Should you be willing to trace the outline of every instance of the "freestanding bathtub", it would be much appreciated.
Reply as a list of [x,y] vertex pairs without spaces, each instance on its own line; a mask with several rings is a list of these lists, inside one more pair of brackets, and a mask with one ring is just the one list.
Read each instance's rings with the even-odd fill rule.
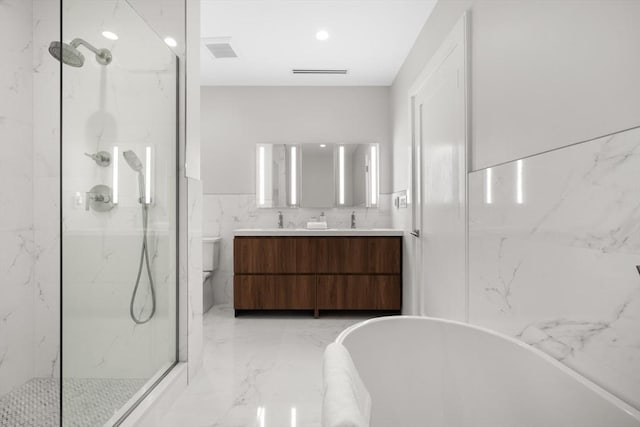
[[395,316],[368,320],[354,325],[342,332],[336,340],[347,348],[362,379],[369,391],[372,399],[371,427],[636,427],[640,426],[640,412],[542,352],[512,338],[486,329],[462,323],[433,318],[409,316]]

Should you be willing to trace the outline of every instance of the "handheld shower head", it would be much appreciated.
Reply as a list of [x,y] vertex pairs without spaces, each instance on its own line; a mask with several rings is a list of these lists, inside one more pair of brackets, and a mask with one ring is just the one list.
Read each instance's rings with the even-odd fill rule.
[[123,155],[129,166],[135,171],[139,173],[141,173],[143,169],[143,166],[139,158],[134,151],[130,150],[128,150],[123,152]]
[[133,171],[137,172],[138,176],[138,182],[140,198],[139,200],[141,204],[145,207],[146,206],[145,199],[146,201],[145,179],[143,171],[143,165],[139,158],[134,151],[128,150],[123,152],[123,155],[127,163]]

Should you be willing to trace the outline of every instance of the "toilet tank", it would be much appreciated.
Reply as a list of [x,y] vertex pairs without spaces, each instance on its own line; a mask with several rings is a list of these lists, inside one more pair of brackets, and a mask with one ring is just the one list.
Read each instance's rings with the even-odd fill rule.
[[221,237],[203,237],[203,271],[208,272],[214,271],[218,268],[219,264],[220,254],[220,249]]

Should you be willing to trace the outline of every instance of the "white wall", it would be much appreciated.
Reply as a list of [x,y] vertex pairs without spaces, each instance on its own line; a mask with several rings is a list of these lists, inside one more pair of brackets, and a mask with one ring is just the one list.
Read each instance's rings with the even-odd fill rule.
[[[640,57],[637,53],[640,48],[640,2],[634,1],[480,1],[440,1],[425,25],[391,89],[394,163],[393,189],[396,193],[410,188],[410,121],[408,89],[456,22],[469,10],[471,21],[471,140],[472,170],[480,169],[640,125]],[[629,354],[613,345],[594,349],[608,356],[602,358],[586,353],[589,361],[581,365],[580,372],[622,395],[638,389],[639,380],[630,380],[640,368],[637,363],[614,373],[602,360],[622,358]],[[477,268],[471,271],[470,282],[482,288],[508,291],[509,278],[519,272],[510,265],[513,253],[502,253],[501,246],[493,252],[482,251],[483,239],[475,239],[470,250],[470,264],[480,255],[485,256],[482,265],[496,265],[499,275],[476,277]],[[589,293],[587,300],[606,301],[611,312],[602,318],[586,305],[573,308],[583,316],[571,320],[576,322],[609,324],[617,315],[611,304],[624,303],[624,295]],[[411,289],[411,273],[415,262],[410,231],[410,209],[393,209],[393,224],[406,230],[404,278],[406,290]],[[519,315],[518,311],[510,312],[496,303],[493,311],[483,309],[483,314],[470,319],[516,335],[519,331],[507,320]],[[546,317],[545,301],[534,302],[525,295],[527,310],[525,321],[551,329],[554,318]],[[570,297],[570,287],[559,282],[550,298]],[[564,265],[566,275],[570,276],[579,269],[579,260]],[[482,185],[474,181],[470,197],[481,200]],[[405,291],[404,308],[411,308],[413,295]],[[562,326],[547,335],[550,342],[561,334]],[[500,184],[513,189],[513,175],[505,174],[507,182]],[[624,318],[638,316],[634,304],[631,312],[625,311]],[[580,341],[580,332],[568,334],[566,338]],[[507,222],[514,220],[508,211],[500,218]],[[543,201],[550,206],[563,202],[558,199]],[[618,223],[632,223],[633,217],[620,218]],[[562,244],[554,240],[552,249],[561,251]],[[536,283],[526,283],[529,291],[537,289]],[[532,208],[526,205],[517,207],[519,213]],[[470,310],[478,310],[477,301],[472,300]],[[475,224],[476,229],[481,230],[488,224]],[[623,193],[624,204],[632,193]],[[563,348],[574,348],[571,343],[563,343]],[[559,167],[557,163],[550,162],[548,168]],[[613,270],[607,276],[618,277]],[[522,233],[510,237],[521,239]],[[599,257],[608,257],[605,250]],[[632,334],[640,333],[635,326]],[[579,209],[571,215],[581,215]]]
[[640,125],[640,56],[638,52],[640,45],[640,2],[623,0],[579,1],[477,1],[472,8],[472,42],[473,170]]
[[380,192],[385,193],[391,192],[391,154],[388,87],[202,87],[202,177],[205,194],[255,194],[255,143],[304,143],[308,142],[349,143],[379,143],[381,149]]

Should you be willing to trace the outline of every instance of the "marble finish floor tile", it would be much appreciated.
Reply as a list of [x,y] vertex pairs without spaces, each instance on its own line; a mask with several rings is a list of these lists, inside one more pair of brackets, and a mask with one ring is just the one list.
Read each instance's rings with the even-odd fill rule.
[[322,356],[325,348],[346,327],[365,319],[370,316],[330,314],[315,320],[310,313],[290,314],[267,313],[245,314],[235,318],[229,306],[215,306],[204,317],[204,357],[202,370],[185,391],[176,401],[158,427],[197,427],[298,426],[311,427],[320,425],[322,377]]

